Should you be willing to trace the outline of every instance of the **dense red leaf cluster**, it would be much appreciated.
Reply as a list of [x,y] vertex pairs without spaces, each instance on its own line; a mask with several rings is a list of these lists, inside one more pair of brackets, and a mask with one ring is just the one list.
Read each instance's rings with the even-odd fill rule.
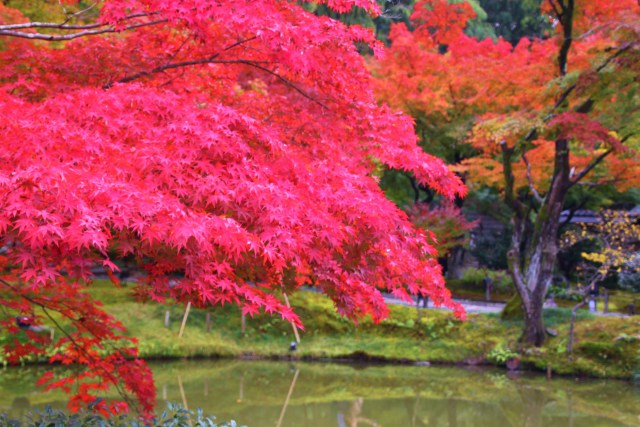
[[[172,298],[201,307],[229,303],[239,304],[245,313],[274,312],[301,327],[297,315],[278,298],[279,293],[314,284],[332,298],[341,313],[354,319],[370,313],[376,321],[388,314],[380,290],[402,297],[422,291],[436,303],[454,307],[428,240],[379,190],[375,173],[380,163],[412,172],[419,181],[449,198],[464,194],[464,187],[442,162],[418,149],[410,118],[376,104],[366,68],[354,42],[374,42],[371,32],[307,13],[294,2],[270,0],[203,1],[117,0],[105,2],[96,18],[70,22],[82,28],[11,26],[30,21],[0,3],[0,231],[2,295],[0,303],[13,313],[45,316],[55,312],[71,325],[50,350],[31,334],[32,342],[7,346],[12,362],[28,354],[52,354],[51,362],[87,364],[91,369],[78,379],[86,380],[76,403],[85,402],[106,382],[123,382],[149,408],[153,399],[153,386],[122,326],[85,293],[94,265],[103,266],[112,278],[117,271],[116,260],[125,257],[144,271],[136,292],[157,301]],[[358,5],[377,13],[375,0],[330,0],[325,3],[339,12]],[[169,274],[182,277],[177,286],[169,286]],[[48,379],[51,385],[67,387],[67,380]],[[16,333],[9,318],[3,323]]]
[[478,225],[478,221],[469,221],[464,215],[461,209],[451,202],[448,202],[436,207],[432,207],[425,203],[417,203],[407,208],[406,211],[412,223],[426,230],[438,252],[440,258],[447,256],[450,251],[457,246],[465,246],[469,241],[469,233]]

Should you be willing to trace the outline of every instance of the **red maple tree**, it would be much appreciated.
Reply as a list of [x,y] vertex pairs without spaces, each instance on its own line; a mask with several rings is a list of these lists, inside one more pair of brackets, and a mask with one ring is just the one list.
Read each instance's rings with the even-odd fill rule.
[[[380,163],[412,172],[421,183],[452,199],[466,190],[441,161],[419,150],[410,119],[375,103],[368,73],[354,42],[366,42],[379,49],[370,31],[308,13],[296,2],[265,0],[215,2],[196,0],[111,0],[82,10],[73,2],[64,4],[59,16],[45,22],[32,20],[0,3],[0,187],[1,304],[16,315],[49,316],[56,312],[72,325],[54,345],[52,362],[84,364],[91,368],[79,377],[47,383],[68,388],[70,380],[85,380],[73,402],[77,406],[91,401],[93,392],[115,382],[136,395],[148,411],[155,397],[149,371],[136,357],[135,340],[126,337],[123,325],[103,312],[87,293],[93,265],[103,266],[111,278],[118,269],[114,260],[127,257],[145,272],[137,286],[138,293],[158,302],[170,298],[201,307],[229,303],[240,305],[244,313],[273,312],[301,327],[297,315],[277,298],[278,292],[314,284],[331,297],[341,313],[354,319],[369,313],[378,321],[388,313],[380,289],[408,299],[409,293],[425,292],[436,303],[461,309],[451,302],[428,239],[380,192],[374,172]],[[4,349],[13,363],[26,354],[45,354],[46,346],[32,332],[29,344],[15,343]],[[327,5],[340,12],[359,5],[377,14],[374,0],[329,0]],[[178,286],[169,286],[169,273],[183,277]],[[3,320],[10,333],[16,331],[12,318]]]

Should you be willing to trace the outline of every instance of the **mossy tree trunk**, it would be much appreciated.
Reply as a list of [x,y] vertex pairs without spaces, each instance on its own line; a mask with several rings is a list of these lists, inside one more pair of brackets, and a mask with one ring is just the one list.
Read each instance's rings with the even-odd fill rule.
[[548,289],[551,283],[558,250],[557,238],[561,214],[567,192],[570,186],[569,173],[569,142],[565,139],[558,139],[555,143],[555,151],[554,170],[550,186],[544,197],[540,196],[532,186],[532,190],[536,197],[537,205],[527,204],[515,197],[514,180],[511,168],[512,160],[515,154],[515,149],[502,145],[503,163],[507,185],[505,191],[506,200],[513,210],[512,222],[513,228],[512,243],[508,255],[509,271],[522,302],[525,324],[521,341],[539,347],[545,339],[545,332],[542,316],[543,303]]

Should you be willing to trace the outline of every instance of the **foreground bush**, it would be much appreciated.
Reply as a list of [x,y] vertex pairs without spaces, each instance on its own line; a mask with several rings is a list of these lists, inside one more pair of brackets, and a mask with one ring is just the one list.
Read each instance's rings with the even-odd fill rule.
[[214,416],[204,416],[202,410],[198,409],[197,413],[188,410],[177,404],[168,403],[168,410],[163,412],[158,419],[144,421],[135,416],[128,414],[123,414],[108,418],[101,414],[94,412],[90,404],[89,410],[82,410],[74,414],[68,414],[62,410],[54,409],[48,406],[42,411],[37,410],[29,413],[18,419],[12,419],[6,414],[0,414],[0,426],[15,427],[144,427],[221,427],[236,427],[236,423],[232,421],[217,424]]

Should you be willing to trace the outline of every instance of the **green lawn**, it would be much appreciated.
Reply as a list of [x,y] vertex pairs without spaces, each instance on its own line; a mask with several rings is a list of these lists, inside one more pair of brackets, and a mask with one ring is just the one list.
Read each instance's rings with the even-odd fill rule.
[[[486,363],[503,364],[505,359],[520,353],[524,366],[544,370],[550,367],[555,373],[629,378],[637,371],[640,346],[640,317],[623,319],[594,317],[586,312],[580,315],[576,328],[576,342],[572,359],[566,353],[570,310],[559,308],[545,311],[546,325],[557,330],[558,337],[551,337],[541,349],[521,349],[517,341],[522,324],[518,321],[501,321],[498,315],[472,314],[464,321],[456,320],[451,313],[437,310],[423,310],[419,321],[416,307],[392,306],[389,318],[376,326],[368,317],[356,325],[339,315],[325,296],[312,292],[298,292],[289,299],[306,328],[301,333],[301,343],[295,357],[307,359],[366,359],[396,361],[426,361],[438,363]],[[206,310],[192,309],[183,337],[177,338],[185,306],[135,302],[129,295],[130,288],[119,289],[104,281],[96,281],[90,288],[91,295],[102,301],[106,310],[124,323],[130,334],[138,339],[141,356],[149,358],[218,357],[242,357],[281,358],[290,357],[289,344],[294,340],[291,325],[277,317],[262,315],[246,319],[246,335],[241,335],[241,314],[234,306],[216,307],[210,310],[212,327],[209,333],[206,329]],[[164,327],[165,311],[171,312],[169,329]]]

